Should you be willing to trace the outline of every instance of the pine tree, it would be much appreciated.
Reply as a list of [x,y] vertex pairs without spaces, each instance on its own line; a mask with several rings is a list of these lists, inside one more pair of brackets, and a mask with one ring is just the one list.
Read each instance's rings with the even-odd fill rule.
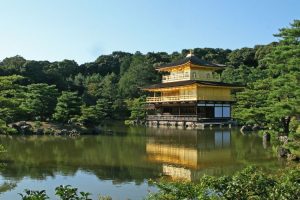
[[60,97],[59,96],[58,100],[53,117],[56,120],[65,123],[72,119],[80,114],[81,99],[79,98],[77,93],[73,92],[66,92],[64,91]]
[[42,83],[38,84],[32,84],[28,86],[27,87],[27,91],[25,99],[21,106],[31,117],[38,117],[42,119],[43,121],[46,117],[50,117],[53,114],[57,100],[58,92],[55,85],[50,85]]
[[265,71],[268,75],[268,78],[254,82],[248,86],[245,91],[237,94],[237,104],[235,108],[235,117],[242,120],[247,121],[251,120],[257,123],[271,126],[271,127],[282,131],[287,135],[289,131],[289,124],[293,116],[299,115],[300,111],[300,30],[300,20],[295,20],[289,28],[280,29],[280,33],[275,36],[281,37],[279,44],[275,47],[266,55],[262,61],[266,67]]

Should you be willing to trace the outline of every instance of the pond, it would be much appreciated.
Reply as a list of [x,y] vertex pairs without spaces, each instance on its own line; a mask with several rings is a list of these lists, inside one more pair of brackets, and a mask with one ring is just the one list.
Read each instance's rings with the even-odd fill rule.
[[61,184],[65,185],[69,184],[81,191],[93,193],[93,199],[97,199],[98,195],[109,195],[116,199],[141,199],[150,192],[156,191],[156,187],[148,183],[148,179],[157,179],[163,176],[172,179],[184,179],[188,181],[198,181],[203,174],[220,176],[233,173],[237,170],[249,165],[257,165],[269,170],[284,167],[285,163],[277,159],[269,145],[263,145],[262,138],[255,134],[242,135],[238,129],[217,128],[201,130],[186,130],[171,128],[127,127],[115,122],[115,125],[107,125],[103,127],[106,134],[85,136],[81,136],[74,138],[63,136],[0,136],[0,142],[7,149],[7,153],[1,154],[0,173],[0,199],[20,199],[18,193],[22,193],[24,189],[39,190],[45,189],[50,198],[54,199],[54,189]]

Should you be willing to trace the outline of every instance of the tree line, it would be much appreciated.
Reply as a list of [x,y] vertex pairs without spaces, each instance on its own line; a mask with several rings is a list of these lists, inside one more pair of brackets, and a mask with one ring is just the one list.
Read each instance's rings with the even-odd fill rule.
[[[11,131],[7,124],[17,121],[24,120],[58,121],[65,123],[72,121],[78,121],[87,126],[97,124],[106,119],[124,119],[131,115],[129,111],[142,110],[136,107],[141,106],[136,99],[145,94],[140,88],[150,84],[161,82],[161,75],[154,68],[160,64],[174,61],[184,57],[189,53],[189,49],[184,49],[180,52],[167,53],[163,52],[151,52],[144,54],[140,52],[130,53],[118,51],[108,55],[101,55],[93,62],[85,63],[80,65],[72,60],[65,60],[57,62],[27,60],[20,56],[16,56],[3,59],[0,64],[0,132],[7,132]],[[276,36],[280,38],[279,42],[275,42],[265,45],[257,45],[252,48],[247,47],[235,50],[216,48],[194,48],[194,54],[201,59],[215,63],[223,64],[227,66],[222,73],[222,82],[242,84],[246,86],[245,91],[237,94],[237,103],[234,109],[234,117],[245,123],[270,124],[282,123],[278,126],[285,129],[289,124],[293,116],[299,113],[299,82],[300,50],[299,46],[300,20],[295,20],[290,27],[281,29]]]

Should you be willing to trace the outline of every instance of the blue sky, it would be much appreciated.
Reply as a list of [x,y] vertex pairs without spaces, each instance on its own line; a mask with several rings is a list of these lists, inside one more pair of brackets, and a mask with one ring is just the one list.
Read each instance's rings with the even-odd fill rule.
[[265,44],[277,40],[273,36],[279,28],[286,27],[294,19],[300,19],[300,0],[250,0],[246,1],[238,0],[121,0],[50,0],[0,0],[0,60],[15,55],[20,55],[28,59],[57,61],[55,60],[71,59],[81,63],[93,61],[100,55],[109,54],[113,51],[121,51],[132,52],[141,51],[141,53],[163,51],[170,52],[199,47],[228,48],[232,49],[244,47],[252,47],[256,44]]

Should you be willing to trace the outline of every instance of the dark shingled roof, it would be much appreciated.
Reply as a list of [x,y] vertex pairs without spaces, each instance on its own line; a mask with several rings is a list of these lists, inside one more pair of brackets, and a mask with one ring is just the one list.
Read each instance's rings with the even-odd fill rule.
[[174,87],[185,86],[185,85],[196,84],[194,83],[198,84],[210,86],[217,86],[234,87],[244,87],[240,85],[226,83],[220,82],[203,81],[197,80],[187,80],[185,81],[171,82],[167,83],[163,83],[155,84],[147,87],[141,88],[144,89],[150,89]]
[[203,60],[193,55],[192,56],[188,56],[179,60],[175,61],[175,62],[163,64],[155,68],[158,69],[165,68],[175,66],[182,65],[188,62],[191,62],[192,64],[199,65],[203,66],[214,67],[222,69],[225,65],[211,63]]

